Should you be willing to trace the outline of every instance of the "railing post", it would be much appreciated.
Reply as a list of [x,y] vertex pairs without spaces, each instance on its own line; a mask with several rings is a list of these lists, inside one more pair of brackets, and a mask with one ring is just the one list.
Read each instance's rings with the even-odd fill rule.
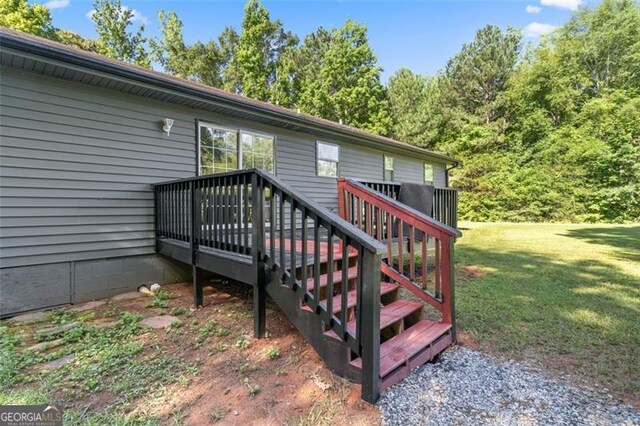
[[203,306],[203,280],[202,273],[197,266],[198,235],[201,228],[200,222],[201,212],[200,198],[197,193],[196,181],[192,180],[189,182],[190,204],[190,219],[189,238],[191,255],[192,275],[194,294],[194,304],[196,308]]
[[337,180],[338,200],[338,208],[339,216],[344,219],[347,219],[346,215],[345,196],[346,195],[344,189],[345,181],[343,177],[339,177]]
[[454,253],[454,245],[455,239],[452,237],[448,237],[446,242],[442,248],[442,279],[443,283],[442,290],[442,294],[444,305],[443,314],[443,322],[451,324],[451,328],[452,342],[456,342],[455,306],[455,276]]
[[264,337],[266,329],[266,288],[264,256],[264,241],[263,198],[263,194],[262,181],[256,172],[251,174],[252,208],[252,249],[251,251],[256,274],[254,282],[253,297],[254,325],[254,337],[259,338]]
[[358,289],[359,304],[360,308],[358,313],[356,337],[360,342],[360,355],[362,359],[361,386],[362,398],[368,402],[376,403],[380,395],[379,385],[380,381],[380,273],[381,255],[362,249],[361,250],[358,265],[359,269],[358,276],[362,287]]

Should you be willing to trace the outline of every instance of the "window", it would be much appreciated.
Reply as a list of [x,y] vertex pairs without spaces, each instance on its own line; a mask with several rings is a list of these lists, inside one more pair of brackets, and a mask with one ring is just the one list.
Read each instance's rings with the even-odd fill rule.
[[327,176],[336,177],[338,176],[339,154],[339,147],[338,145],[317,141],[317,176]]
[[203,175],[232,171],[238,169],[238,136],[236,131],[208,126],[200,126],[200,174]]
[[242,132],[241,137],[242,169],[256,168],[274,172],[274,138],[271,136]]
[[235,130],[207,124],[201,124],[199,129],[200,147],[200,175],[206,175],[250,168],[259,168],[274,173],[274,148],[275,140],[273,136]]
[[427,184],[432,185],[434,181],[434,168],[432,164],[426,163],[424,165],[424,180],[425,184]]
[[383,157],[384,169],[383,176],[383,180],[386,181],[392,182],[394,179],[394,157],[388,155],[384,155]]

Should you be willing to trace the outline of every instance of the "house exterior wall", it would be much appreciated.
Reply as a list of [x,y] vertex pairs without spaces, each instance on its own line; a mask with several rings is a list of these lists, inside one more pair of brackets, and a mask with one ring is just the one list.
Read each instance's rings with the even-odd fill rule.
[[[0,316],[15,312],[103,297],[149,282],[169,282],[184,278],[189,275],[155,254],[152,183],[193,176],[196,172],[196,120],[273,134],[276,138],[276,175],[328,208],[337,209],[336,178],[316,176],[316,136],[267,126],[168,103],[3,67],[0,82],[0,270]],[[326,139],[340,145],[340,175],[375,180],[383,180],[382,151]],[[421,182],[423,178],[423,161],[396,155],[396,182]],[[444,165],[435,163],[436,186],[444,186]],[[161,130],[164,117],[175,121],[169,136]]]

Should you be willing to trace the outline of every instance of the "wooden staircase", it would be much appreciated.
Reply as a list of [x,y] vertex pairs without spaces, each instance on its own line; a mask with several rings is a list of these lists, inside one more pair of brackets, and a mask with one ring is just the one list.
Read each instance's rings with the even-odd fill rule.
[[[155,185],[156,195],[156,228],[159,253],[193,264],[195,304],[202,305],[202,269],[229,275],[233,270],[233,278],[254,285],[254,316],[256,337],[261,337],[265,331],[265,294],[274,300],[334,372],[362,384],[362,398],[373,403],[386,388],[410,374],[411,370],[431,359],[455,341],[452,256],[454,238],[460,234],[455,230],[355,181],[340,179],[338,185],[340,217],[323,208],[264,171],[248,170]],[[426,305],[435,308],[436,315],[425,315]],[[416,258],[424,267],[416,268]]]

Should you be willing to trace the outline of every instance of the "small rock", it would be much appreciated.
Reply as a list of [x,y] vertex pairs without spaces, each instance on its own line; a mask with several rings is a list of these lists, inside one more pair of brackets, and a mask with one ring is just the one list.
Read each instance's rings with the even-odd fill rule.
[[127,293],[123,293],[113,296],[110,300],[114,301],[127,300],[134,299],[138,298],[142,296],[141,292],[125,292]]
[[10,318],[11,321],[19,322],[40,321],[44,320],[46,318],[47,314],[46,312],[42,311],[39,312],[27,313]]
[[155,283],[151,285],[150,289],[152,293],[157,293],[161,288],[161,286],[157,283]]
[[103,300],[99,300],[97,301],[91,301],[74,307],[68,310],[75,312],[81,312],[89,310],[94,309],[103,305],[107,302]]
[[64,341],[64,339],[60,338],[62,339],[57,339],[52,341],[48,341],[39,343],[26,348],[26,350],[30,350],[35,352],[39,352],[60,346]]
[[138,288],[138,292],[141,293],[151,295],[153,294],[147,287],[143,285]]
[[42,365],[41,368],[42,370],[51,371],[55,370],[63,366],[73,359],[75,356],[75,354],[70,354],[63,357],[53,361],[48,362]]
[[36,335],[39,337],[43,337],[55,335],[59,334],[74,328],[80,325],[80,322],[74,322],[54,327],[47,328],[36,331]]
[[179,320],[176,316],[168,315],[160,315],[158,316],[148,317],[141,321],[140,325],[143,327],[149,327],[155,329],[163,329],[167,327],[172,323]]
[[234,410],[234,415],[238,416],[239,414],[240,413],[236,410]]

